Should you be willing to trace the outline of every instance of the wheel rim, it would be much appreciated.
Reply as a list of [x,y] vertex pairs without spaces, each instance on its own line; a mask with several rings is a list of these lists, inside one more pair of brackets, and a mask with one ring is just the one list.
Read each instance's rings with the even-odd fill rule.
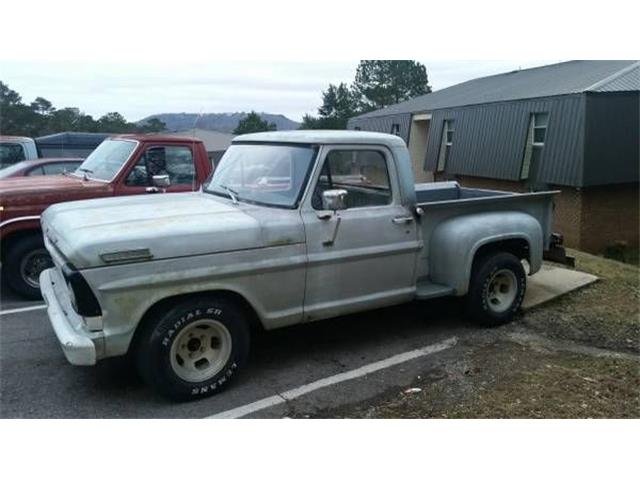
[[518,287],[516,275],[511,270],[503,269],[494,273],[490,279],[485,292],[486,302],[489,307],[493,312],[500,313],[507,311],[513,304],[516,298]]
[[40,248],[29,252],[23,257],[20,263],[20,271],[23,281],[32,288],[39,289],[39,276],[42,271],[53,266],[51,258],[46,249]]
[[177,335],[172,344],[170,352],[171,367],[177,376],[188,382],[202,382],[210,379],[222,370],[231,355],[232,341],[230,332],[223,324],[216,320],[210,319],[203,319],[192,323],[187,326]]

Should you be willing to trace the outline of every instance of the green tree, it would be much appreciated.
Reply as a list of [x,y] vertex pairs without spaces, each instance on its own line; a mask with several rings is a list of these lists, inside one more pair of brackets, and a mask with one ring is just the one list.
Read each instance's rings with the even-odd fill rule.
[[22,99],[20,95],[15,91],[11,89],[4,83],[0,80],[0,107],[4,108],[10,106],[14,106],[20,104]]
[[251,111],[246,117],[239,121],[239,122],[233,133],[237,135],[248,133],[251,133],[267,131],[274,131],[278,129],[275,123],[271,123],[266,120],[263,120],[257,112]]
[[117,112],[109,112],[98,119],[97,123],[99,132],[108,133],[131,133],[136,129],[135,124],[127,122],[123,115]]
[[166,124],[157,118],[152,118],[147,120],[144,124],[139,125],[136,127],[136,131],[142,133],[156,133],[161,132],[166,130]]
[[364,112],[381,108],[401,102],[417,96],[432,92],[428,82],[426,67],[419,62],[408,60],[361,60],[358,66],[353,88],[360,101],[359,110]]
[[322,104],[318,109],[319,118],[308,115],[304,115],[302,124],[300,128],[307,129],[346,129],[348,119],[358,113],[358,96],[345,82],[338,85],[330,84],[326,91],[322,91]]
[[30,104],[31,108],[34,112],[44,116],[51,114],[55,109],[50,101],[42,97],[38,97]]
[[39,118],[30,107],[22,103],[22,99],[19,94],[0,81],[0,134],[13,135],[31,135],[38,130],[40,126]]

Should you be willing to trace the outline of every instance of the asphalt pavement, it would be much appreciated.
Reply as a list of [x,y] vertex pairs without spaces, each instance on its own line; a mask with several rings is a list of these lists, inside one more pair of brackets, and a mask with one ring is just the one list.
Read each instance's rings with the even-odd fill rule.
[[[444,299],[436,301],[417,303],[257,334],[252,340],[252,352],[247,366],[228,389],[213,397],[193,402],[177,403],[165,399],[141,382],[131,365],[120,359],[107,360],[94,367],[77,367],[67,364],[44,310],[16,311],[0,315],[0,418],[202,418],[215,415],[345,372],[360,368],[399,354],[441,342],[452,337],[465,338],[478,330],[463,320],[456,300]],[[406,361],[363,376],[318,389],[291,401],[256,411],[247,416],[277,418],[291,415],[302,416],[351,403],[364,401],[408,385],[425,370],[434,369],[458,353],[458,346],[444,351]],[[37,305],[42,302],[23,302],[6,290],[2,296],[2,312]]]
[[[249,362],[228,389],[210,398],[186,403],[177,403],[166,400],[141,382],[131,364],[122,358],[104,360],[94,367],[78,367],[68,364],[60,348],[41,301],[25,301],[3,287],[0,293],[0,418],[203,418],[241,411],[248,417],[279,418],[289,416],[303,417],[350,404],[361,404],[409,386],[419,376],[435,372],[448,362],[458,361],[478,342],[508,334],[517,324],[494,329],[481,329],[465,320],[459,299],[449,298],[420,302],[266,332],[254,334]],[[527,309],[595,281],[596,277],[575,271],[546,266],[531,279],[523,307]],[[449,342],[455,343],[432,354],[403,359],[411,351]]]

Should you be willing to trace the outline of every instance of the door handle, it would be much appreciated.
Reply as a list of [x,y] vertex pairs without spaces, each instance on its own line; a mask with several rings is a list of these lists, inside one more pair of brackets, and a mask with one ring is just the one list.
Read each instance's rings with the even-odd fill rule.
[[412,216],[403,216],[401,217],[396,217],[392,219],[392,222],[395,224],[406,224],[410,223],[414,220]]
[[395,224],[406,224],[410,223],[414,220],[412,216],[403,216],[401,217],[396,217],[392,219],[392,222]]

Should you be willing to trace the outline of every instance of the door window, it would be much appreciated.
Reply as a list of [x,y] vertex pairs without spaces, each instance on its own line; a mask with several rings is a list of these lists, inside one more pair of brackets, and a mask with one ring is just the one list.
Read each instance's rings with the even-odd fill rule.
[[389,204],[392,198],[388,171],[385,157],[382,152],[375,150],[345,150],[331,150],[324,161],[322,170],[312,198],[312,207],[317,210],[322,210],[322,195],[325,190],[338,189],[343,189],[347,191],[347,208],[352,208],[385,205]]
[[195,178],[195,170],[192,152],[189,147],[179,146],[155,146],[147,149],[130,172],[125,182],[127,186],[153,186],[152,177],[156,175],[169,175],[171,185],[192,185]]

